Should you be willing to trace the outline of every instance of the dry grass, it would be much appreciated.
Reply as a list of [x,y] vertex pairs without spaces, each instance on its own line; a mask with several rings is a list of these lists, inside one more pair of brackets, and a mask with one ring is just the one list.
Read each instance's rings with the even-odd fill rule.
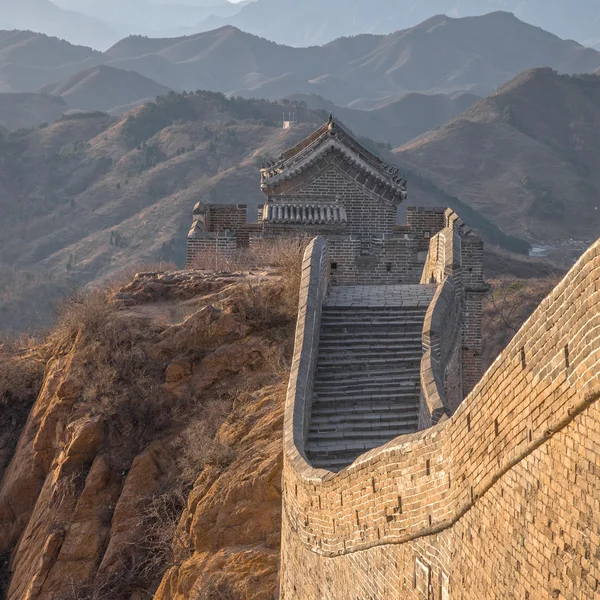
[[63,304],[58,314],[57,325],[50,338],[54,351],[67,352],[76,344],[78,361],[72,366],[72,375],[84,385],[80,397],[88,403],[93,414],[101,414],[108,422],[127,424],[132,434],[125,439],[130,444],[129,453],[135,454],[171,424],[181,406],[165,394],[162,388],[166,363],[152,356],[151,349],[156,342],[159,331],[149,324],[139,327],[121,318],[113,301],[114,289],[109,288],[84,294],[74,295]]
[[36,398],[42,383],[45,363],[47,356],[39,340],[27,337],[7,339],[0,341],[0,411],[16,405],[29,404]]
[[281,274],[284,285],[284,292],[283,299],[286,310],[295,314],[297,309],[298,297],[302,274],[301,270],[303,254],[310,239],[303,237],[289,237],[273,240],[265,240],[255,245],[250,249],[241,249],[231,256],[224,256],[215,252],[206,252],[196,257],[193,268],[220,272],[240,272],[258,268],[274,268]]
[[222,400],[205,405],[182,434],[179,441],[178,465],[180,474],[179,479],[180,483],[185,490],[192,486],[201,472],[206,466],[211,465],[221,470],[227,467],[235,457],[235,451],[230,447],[219,442],[216,438],[217,431],[230,413],[232,408],[230,402]]
[[299,293],[302,275],[301,266],[307,242],[307,238],[285,238],[280,240],[271,240],[265,241],[244,254],[241,262],[228,264],[234,270],[241,270],[242,265],[246,268],[273,268],[281,277],[282,287],[279,294],[273,295],[269,290],[259,284],[248,283],[238,289],[231,303],[232,312],[240,319],[261,330],[286,326],[294,322],[297,315]]
[[5,443],[0,445],[0,480],[5,469],[14,454],[19,438],[32,406],[37,398],[43,382],[44,370],[47,357],[43,346],[39,341],[29,338],[9,339],[0,343],[0,439]]
[[232,585],[225,575],[219,574],[214,574],[203,581],[200,588],[191,595],[191,600],[242,600],[240,595],[237,593]]

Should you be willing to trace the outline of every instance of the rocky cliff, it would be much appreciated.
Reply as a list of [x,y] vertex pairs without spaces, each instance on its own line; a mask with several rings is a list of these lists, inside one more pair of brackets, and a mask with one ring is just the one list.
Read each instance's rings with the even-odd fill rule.
[[161,600],[191,598],[272,598],[276,590],[279,548],[282,408],[294,317],[289,299],[295,297],[293,281],[268,270],[235,275],[182,272],[140,274],[126,287],[70,299],[54,332],[36,348],[5,348],[0,358],[0,595],[10,600],[156,598]]

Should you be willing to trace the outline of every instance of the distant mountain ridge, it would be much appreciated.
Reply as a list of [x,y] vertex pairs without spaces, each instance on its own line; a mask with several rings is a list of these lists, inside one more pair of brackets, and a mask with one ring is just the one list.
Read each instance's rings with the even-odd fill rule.
[[[104,53],[67,46],[62,42],[31,34],[29,39],[10,44],[11,32],[0,32],[0,43],[7,38],[0,53],[0,89],[7,91],[34,91],[94,66],[102,64],[138,73],[164,86],[177,90],[207,89],[234,95],[275,99],[298,93],[320,95],[339,105],[372,105],[384,100],[398,98],[409,92],[486,95],[525,69],[546,65],[564,73],[592,72],[600,67],[600,53],[571,41],[565,41],[536,27],[525,24],[509,13],[497,12],[480,17],[456,19],[440,15],[431,18],[415,27],[384,36],[363,35],[352,38],[341,38],[322,47],[294,48],[277,44],[230,27],[181,38],[149,38],[134,36],[123,39]],[[47,58],[59,45],[63,59],[46,66]],[[3,53],[12,58],[2,60]]]
[[243,30],[277,42],[295,46],[321,45],[343,36],[353,36],[367,33],[385,34],[412,27],[438,13],[456,17],[478,16],[498,10],[513,12],[520,19],[551,32],[565,39],[574,39],[581,43],[597,44],[600,27],[600,6],[596,0],[501,0],[412,0],[329,0],[325,3],[320,0],[258,0],[242,9],[238,14],[228,18],[211,17],[198,25],[195,30],[209,30],[226,25],[233,25]]
[[126,30],[110,25],[102,20],[73,11],[62,9],[49,0],[0,0],[0,30],[9,29],[31,30],[68,40],[75,44],[83,44],[103,49],[114,43],[125,34]]

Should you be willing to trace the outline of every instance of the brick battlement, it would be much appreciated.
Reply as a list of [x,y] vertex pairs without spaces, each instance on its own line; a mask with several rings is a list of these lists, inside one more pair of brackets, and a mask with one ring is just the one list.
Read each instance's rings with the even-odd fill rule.
[[590,599],[598,597],[600,577],[600,506],[598,499],[600,464],[600,313],[600,241],[594,244],[531,317],[451,417],[426,431],[400,437],[367,453],[339,473],[311,467],[305,453],[306,428],[310,411],[310,393],[318,344],[320,308],[329,281],[327,243],[315,239],[305,257],[295,353],[285,414],[281,598],[290,600],[405,599],[419,600],[541,598]]

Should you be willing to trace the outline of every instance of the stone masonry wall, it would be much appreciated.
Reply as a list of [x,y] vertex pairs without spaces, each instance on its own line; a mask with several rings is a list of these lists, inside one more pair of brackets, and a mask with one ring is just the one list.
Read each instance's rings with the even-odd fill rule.
[[332,280],[333,284],[358,285],[375,284],[379,285],[404,284],[415,284],[419,282],[420,270],[417,259],[417,241],[407,236],[373,236],[365,237],[357,235],[343,236],[332,236],[328,236]]
[[203,268],[208,268],[206,261],[218,257],[221,259],[229,259],[234,257],[238,247],[237,235],[229,233],[201,233],[187,239],[186,269]]
[[206,212],[205,216],[204,229],[207,232],[221,232],[227,230],[235,232],[244,227],[247,222],[247,206],[242,204],[223,204],[225,205],[210,204],[205,207]]
[[282,197],[288,202],[295,200],[340,201],[346,209],[348,219],[347,232],[352,233],[379,235],[391,235],[396,222],[397,208],[393,201],[382,199],[374,193],[375,185],[363,180],[363,176],[340,156],[332,153],[320,172],[310,175],[310,181],[305,174],[297,180],[279,186],[274,192],[273,198]]
[[449,276],[440,284],[427,312],[423,329],[423,357],[421,363],[421,395],[419,425],[420,430],[433,426],[454,412],[464,397],[462,390],[462,365],[460,360],[452,360],[460,355],[462,327],[462,296],[459,282],[455,283],[453,277]]
[[446,208],[407,207],[406,219],[408,228],[414,233],[419,241],[419,251],[429,250],[430,239],[439,232],[446,226]]
[[[536,600],[540,599],[591,600],[600,597],[600,311],[600,242],[595,243],[540,306],[454,414],[452,418],[425,431],[397,439],[360,457],[354,464],[337,474],[311,468],[304,455],[304,430],[308,380],[298,378],[297,365],[307,362],[307,345],[297,345],[285,417],[281,598],[285,600],[426,600]],[[316,324],[307,311],[297,333],[301,340],[305,323],[313,332]]]

